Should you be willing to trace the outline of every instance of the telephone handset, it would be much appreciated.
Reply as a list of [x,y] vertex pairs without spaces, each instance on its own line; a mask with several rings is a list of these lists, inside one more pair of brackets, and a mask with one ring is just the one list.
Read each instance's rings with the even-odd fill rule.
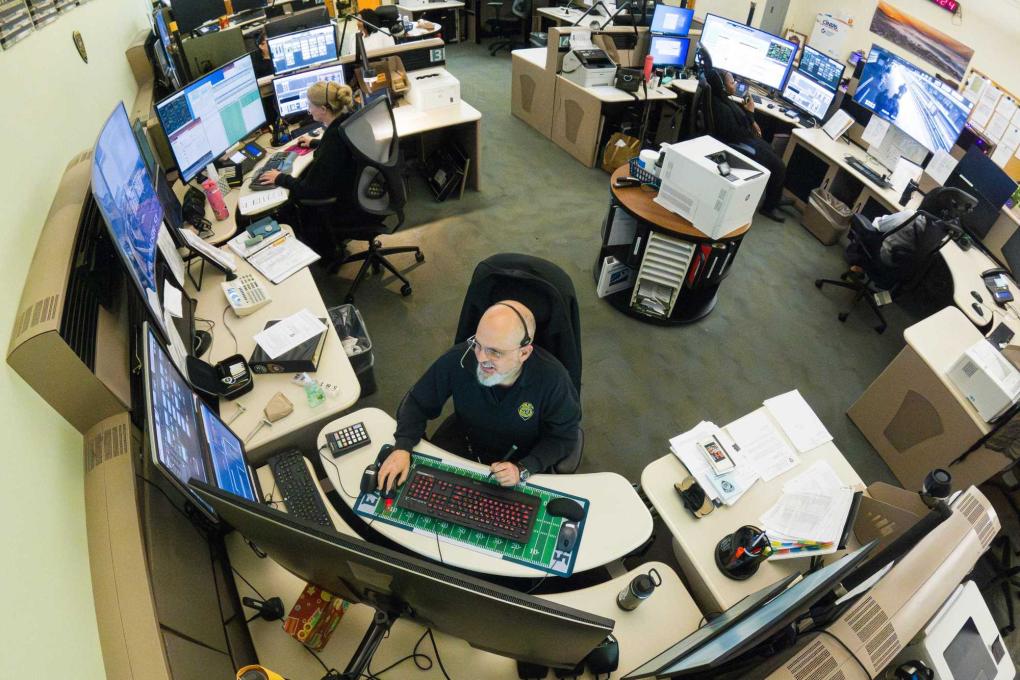
[[252,274],[244,274],[232,281],[222,281],[221,285],[228,302],[237,316],[245,316],[251,314],[270,302],[271,298],[265,289]]
[[1000,306],[1012,301],[1014,298],[1009,288],[1008,281],[1008,274],[1007,270],[1000,268],[995,268],[981,273],[982,278],[994,301]]

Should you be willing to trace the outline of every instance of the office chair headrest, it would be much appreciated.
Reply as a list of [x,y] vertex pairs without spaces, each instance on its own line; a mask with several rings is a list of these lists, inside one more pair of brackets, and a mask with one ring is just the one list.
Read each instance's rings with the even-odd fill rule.
[[921,203],[919,210],[930,213],[944,220],[956,219],[973,210],[978,203],[977,199],[958,188],[952,187],[940,187],[931,191]]
[[723,78],[719,71],[713,68],[707,68],[705,71],[705,79],[714,94],[718,96],[726,96],[726,92],[725,83]]

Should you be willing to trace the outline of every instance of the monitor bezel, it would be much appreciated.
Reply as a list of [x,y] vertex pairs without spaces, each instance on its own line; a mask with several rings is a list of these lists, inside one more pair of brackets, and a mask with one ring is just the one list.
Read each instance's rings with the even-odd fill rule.
[[[267,44],[274,71],[274,77],[292,75],[299,71],[315,69],[334,62],[338,62],[340,58],[340,47],[337,43],[336,30],[332,23],[328,23],[297,30],[267,38]],[[326,31],[327,29],[332,37],[334,57],[329,59],[282,70],[277,70],[272,48],[274,42],[282,41],[297,35],[314,31]]]
[[[154,104],[154,109],[164,135],[167,139],[170,150],[182,182],[186,183],[195,177],[204,169],[205,165],[199,166],[189,175],[185,175],[175,151],[174,146],[170,139],[170,135],[166,130],[161,112],[161,108],[169,101],[178,97],[186,97],[189,89],[202,81],[207,79],[245,59],[247,59],[256,83],[255,88],[259,92],[257,75],[255,76],[253,56],[253,52],[248,52],[224,64],[218,68],[191,81],[176,91],[168,95]],[[265,108],[263,105],[263,121],[256,127],[248,130],[241,137],[230,144],[224,149],[215,154],[209,162],[213,162],[229,149],[241,141],[253,132],[267,124],[268,120],[265,114]],[[258,93],[261,101],[261,92]]]
[[685,44],[679,64],[672,64],[664,62],[655,62],[653,56],[653,66],[660,66],[678,68],[683,68],[687,61],[690,55],[690,49],[691,39],[683,36],[667,34],[653,34],[649,42],[649,55],[653,55],[652,46],[658,40],[674,40],[681,41]]
[[208,467],[216,484],[220,489],[225,491],[218,476],[209,441],[209,435],[203,415],[203,409],[224,428],[235,436],[240,445],[241,453],[250,488],[255,498],[254,502],[262,502],[264,498],[260,485],[251,465],[248,461],[246,448],[243,439],[236,435],[233,431],[212,407],[207,404],[196,393],[196,412],[203,443],[205,447],[206,458]]
[[[312,75],[317,72],[327,70],[339,70],[343,77],[344,82],[340,84],[347,84],[346,81],[347,76],[344,64],[338,62],[335,64],[328,64],[316,66],[309,69],[291,72],[279,77],[274,77],[273,83],[274,91],[274,102],[276,105],[277,114],[284,115],[281,111],[280,93],[277,83],[295,77]],[[300,113],[306,113],[308,109],[306,108]],[[296,113],[287,115],[299,115]]]
[[784,86],[780,95],[782,99],[793,107],[806,114],[823,121],[830,110],[831,110],[836,97],[836,91],[831,90],[823,84],[798,68],[796,73],[830,93],[830,96],[824,113],[819,115],[807,110],[788,97],[787,93],[792,77],[792,72],[788,75],[786,84]]
[[827,84],[819,80],[803,70],[800,65],[803,63],[803,54],[798,62],[797,71],[806,77],[814,81],[823,87],[830,90],[835,94],[839,91],[839,87],[845,73],[847,65],[814,48],[809,45],[803,45],[804,53],[811,52],[831,62],[840,66],[841,70],[835,86],[830,88]]
[[[694,20],[694,10],[692,9],[673,6],[657,2],[649,26],[649,32],[653,35],[658,35],[672,37],[682,37],[689,36],[691,27]],[[665,8],[669,11],[675,10],[688,13],[686,21],[686,30],[681,33],[675,33],[663,31],[657,31],[654,29],[655,23],[655,17],[661,8]]]

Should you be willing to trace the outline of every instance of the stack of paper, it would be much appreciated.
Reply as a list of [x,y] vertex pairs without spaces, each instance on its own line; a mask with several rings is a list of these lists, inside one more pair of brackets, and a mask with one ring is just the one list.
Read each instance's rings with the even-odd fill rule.
[[780,426],[799,452],[806,452],[832,440],[832,436],[824,426],[798,390],[794,390],[787,393],[763,401],[765,407]]
[[771,559],[782,559],[818,555],[835,552],[851,508],[854,494],[853,490],[841,481],[826,461],[818,461],[804,472],[783,485],[783,494],[775,505],[761,516],[762,525],[770,539],[774,553]]
[[[703,421],[691,430],[669,440],[671,449],[715,504],[733,505],[759,478],[757,469],[747,461],[727,434],[711,422]],[[735,464],[735,468],[721,475],[715,474],[696,442],[715,436],[730,454]]]
[[246,230],[242,230],[239,234],[229,241],[228,244],[232,250],[242,257],[246,259],[259,252],[278,240],[285,237],[286,233],[282,231],[278,231],[261,241],[250,247],[244,243],[251,238],[251,234]]
[[277,240],[255,254],[248,259],[249,263],[275,284],[279,284],[293,274],[319,259],[319,255],[291,234]]

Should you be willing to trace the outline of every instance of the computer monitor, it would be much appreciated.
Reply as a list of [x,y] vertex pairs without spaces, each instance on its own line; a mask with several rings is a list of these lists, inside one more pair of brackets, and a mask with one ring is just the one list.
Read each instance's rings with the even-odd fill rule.
[[767,589],[750,596],[756,599],[753,607],[742,601],[733,608],[740,608],[739,617],[723,613],[730,618],[729,624],[704,634],[697,630],[692,636],[699,636],[697,644],[685,645],[681,640],[679,655],[670,657],[665,652],[627,674],[624,679],[656,676],[708,678],[724,669],[734,670],[739,658],[792,622],[833,589],[845,575],[850,573],[860,565],[878,542],[874,541],[817,570],[807,574],[798,582],[769,599],[765,597]]
[[179,31],[183,34],[189,33],[203,24],[226,14],[225,4],[220,0],[172,0],[171,9]]
[[202,169],[243,138],[267,122],[250,54],[245,55],[198,79],[156,104],[156,112],[168,139],[183,182],[188,182]]
[[803,53],[797,69],[804,75],[812,79],[819,84],[835,92],[838,88],[845,71],[846,65],[807,45],[803,49]]
[[271,19],[265,25],[266,34],[269,38],[318,26],[327,25],[332,25],[325,7],[320,7],[301,11]]
[[653,62],[655,66],[683,67],[687,60],[690,39],[666,36],[652,36],[648,53],[653,57]]
[[854,100],[894,125],[931,151],[949,151],[957,140],[973,106],[970,101],[947,85],[900,57],[874,44],[864,66]]
[[296,74],[274,78],[273,84],[277,106],[277,110],[280,116],[287,117],[305,113],[308,109],[307,90],[314,83],[320,81],[331,81],[340,84],[345,83],[343,66],[338,64],[305,71]]
[[91,172],[91,191],[105,222],[115,248],[132,281],[160,328],[164,328],[156,266],[157,260],[157,239],[163,220],[163,208],[156,194],[153,181],[140,151],[123,103],[119,103],[102,128],[93,149]]
[[835,92],[799,70],[792,71],[782,92],[782,97],[799,109],[818,119],[823,119],[828,111],[835,96]]
[[[404,617],[459,638],[477,648],[527,662],[563,668],[573,667],[609,635],[615,624],[613,620],[561,605],[479,579],[445,567],[312,524],[300,523],[286,514],[219,490],[203,482],[194,479],[189,483],[218,516],[290,573],[352,603],[363,603],[392,618]],[[363,663],[372,657],[369,649]]]
[[1001,249],[1003,265],[1004,263],[1014,278],[1020,277],[1020,228],[1005,242]]
[[158,39],[157,44],[154,45],[154,49],[160,69],[168,81],[171,88],[175,90],[181,87],[184,79],[180,74],[173,56],[173,40],[168,26],[167,19],[168,10],[164,8],[156,8],[153,12],[153,21]]
[[650,30],[653,34],[658,34],[674,36],[684,36],[688,35],[695,10],[661,4],[657,4],[653,14]]
[[235,14],[248,11],[263,9],[272,2],[265,0],[232,0],[231,5]]
[[268,39],[268,47],[273,64],[274,72],[278,75],[320,64],[337,60],[336,34],[333,25],[324,25],[274,37]]
[[713,66],[755,81],[770,89],[781,90],[794,61],[798,46],[777,36],[713,14],[707,14],[702,31],[700,42],[711,54]]
[[143,351],[146,423],[152,463],[164,478],[211,517],[216,518],[211,510],[186,483],[188,479],[213,480],[218,488],[252,501],[258,498],[253,477],[246,461],[243,444],[215,414],[199,398],[168,355],[148,324],[143,324]]
[[944,186],[958,188],[978,199],[978,203],[973,210],[963,215],[960,219],[961,225],[973,236],[978,239],[984,239],[1001,214],[1001,208],[1017,189],[1017,183],[978,148],[972,147],[958,163],[945,182]]

